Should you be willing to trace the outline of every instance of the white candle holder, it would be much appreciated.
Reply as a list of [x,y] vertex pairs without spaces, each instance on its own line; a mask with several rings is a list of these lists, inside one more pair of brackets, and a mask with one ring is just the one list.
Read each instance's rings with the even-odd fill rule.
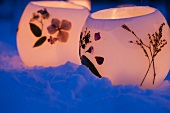
[[77,4],[87,7],[90,11],[91,9],[91,0],[67,0],[67,1]]
[[87,8],[72,3],[60,1],[40,1],[38,2],[30,2],[25,9],[20,20],[18,28],[17,37],[17,45],[19,53],[20,56],[25,65],[30,66],[57,66],[63,64],[68,61],[74,62],[75,63],[80,64],[79,55],[78,56],[79,40],[79,35],[86,19],[89,14],[89,10]]
[[137,6],[133,7],[113,8],[99,11],[91,14],[87,19],[81,34],[80,39],[80,44],[79,53],[82,63],[83,64],[90,68],[93,73],[99,77],[103,76],[109,78],[114,85],[121,84],[132,84],[139,85],[144,88],[154,88],[158,86],[162,82],[166,76],[169,70],[170,64],[170,34],[169,27],[165,19],[161,13],[156,9],[151,7],[143,6]]

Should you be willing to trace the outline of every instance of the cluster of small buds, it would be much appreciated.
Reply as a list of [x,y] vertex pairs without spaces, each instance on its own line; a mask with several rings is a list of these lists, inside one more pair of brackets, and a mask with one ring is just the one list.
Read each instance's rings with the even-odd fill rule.
[[80,37],[80,45],[84,50],[86,46],[86,45],[90,43],[91,43],[90,38],[90,31],[87,32],[87,27],[85,31],[84,30],[84,35],[83,37],[83,32],[81,32]]
[[47,8],[43,8],[45,9],[39,10],[35,13],[33,13],[33,16],[31,20],[29,21],[39,20],[37,21],[42,21],[42,19],[48,19],[50,15],[49,14],[46,9]]
[[48,42],[50,42],[50,44],[55,44],[55,43],[58,39],[54,37],[54,39],[51,35],[50,38],[49,37]]
[[165,24],[166,23],[162,23],[159,29],[159,30],[158,34],[156,31],[154,35],[153,33],[152,36],[149,34],[148,34],[151,46],[152,46],[153,50],[153,57],[155,57],[167,43],[168,42],[164,39],[162,39],[162,31],[163,27]]

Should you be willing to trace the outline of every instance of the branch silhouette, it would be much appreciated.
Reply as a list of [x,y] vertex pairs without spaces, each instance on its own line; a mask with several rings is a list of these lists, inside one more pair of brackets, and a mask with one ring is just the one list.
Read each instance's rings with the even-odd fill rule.
[[155,58],[156,56],[167,43],[168,42],[164,39],[162,39],[162,33],[163,27],[165,24],[166,23],[162,23],[159,28],[159,32],[158,33],[156,32],[152,34],[153,35],[148,34],[149,40],[149,45],[148,45],[142,41],[143,40],[139,38],[127,25],[123,24],[121,27],[130,32],[136,37],[136,40],[134,41],[130,41],[130,43],[135,44],[139,46],[140,46],[148,60],[149,64],[148,68],[140,85],[141,87],[143,83],[144,82],[147,75],[151,67],[152,64],[153,70],[153,80],[152,82],[154,85],[156,76],[155,63]]

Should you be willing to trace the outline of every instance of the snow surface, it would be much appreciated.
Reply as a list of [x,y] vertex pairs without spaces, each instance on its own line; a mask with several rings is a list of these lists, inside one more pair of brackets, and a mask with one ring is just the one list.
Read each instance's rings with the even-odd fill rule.
[[23,65],[18,54],[16,50],[11,47],[3,42],[0,42],[0,90],[1,88],[0,97],[0,113],[170,113],[170,80],[165,80],[161,85],[161,86],[155,89],[142,89],[137,86],[129,85],[124,86],[120,85],[112,85],[110,80],[106,78],[98,78],[91,73],[86,67],[82,65],[78,65],[68,62],[66,64],[56,67],[42,68],[44,67],[36,67],[30,68]]

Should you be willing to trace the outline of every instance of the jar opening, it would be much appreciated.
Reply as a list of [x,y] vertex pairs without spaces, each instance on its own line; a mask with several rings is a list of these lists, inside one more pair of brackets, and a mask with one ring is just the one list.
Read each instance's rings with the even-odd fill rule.
[[134,7],[129,7],[113,8],[107,9],[98,11],[92,14],[91,15],[92,18],[97,19],[116,19],[129,18],[133,17],[142,16],[153,13],[153,11],[154,13],[156,9],[152,8],[153,7],[143,6],[132,6]]
[[85,8],[81,6],[73,3],[61,1],[40,1],[36,2],[31,2],[32,4],[40,6],[47,7],[61,8],[75,9],[81,9]]

